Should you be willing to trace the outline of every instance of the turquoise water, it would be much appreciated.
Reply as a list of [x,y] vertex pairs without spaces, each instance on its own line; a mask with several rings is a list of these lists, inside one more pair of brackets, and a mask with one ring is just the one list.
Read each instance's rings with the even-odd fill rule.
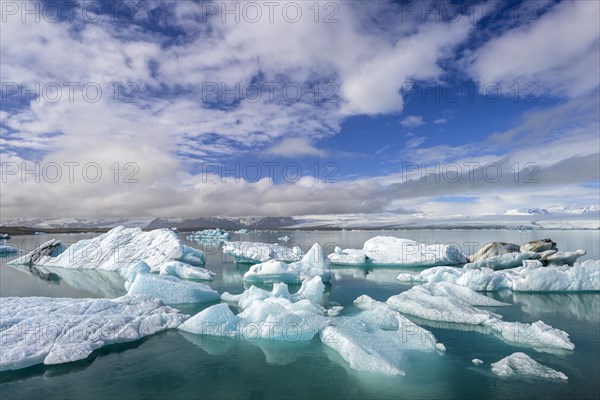
[[[288,343],[279,345],[203,337],[172,330],[157,334],[134,343],[109,346],[93,353],[88,359],[64,365],[50,366],[41,365],[0,374],[0,394],[3,399],[104,398],[303,398],[333,399],[394,398],[458,399],[473,398],[503,399],[510,398],[598,398],[600,391],[600,294],[584,293],[556,294],[525,294],[500,292],[487,295],[514,305],[493,309],[508,321],[534,322],[540,319],[552,326],[567,331],[576,347],[574,351],[555,354],[538,352],[528,348],[511,346],[494,338],[442,324],[424,323],[448,349],[444,355],[416,353],[410,354],[405,365],[406,377],[389,377],[352,371],[338,355],[317,341],[301,345]],[[569,250],[580,248],[588,250],[587,258],[600,258],[600,231],[397,231],[389,232],[344,231],[340,232],[285,232],[305,251],[316,241],[331,248],[335,246],[360,248],[366,239],[382,233],[432,243],[456,243],[467,252],[490,241],[507,241],[520,242],[549,237],[558,243],[559,248]],[[124,293],[121,279],[117,274],[62,270],[17,270],[6,265],[4,258],[0,267],[0,296],[116,297]],[[341,315],[350,315],[357,312],[351,302],[363,293],[381,301],[408,288],[395,280],[399,269],[345,267],[332,269],[333,279],[327,289],[328,300],[346,306]],[[523,351],[539,362],[565,373],[569,378],[568,382],[517,378],[501,378],[489,372],[489,364],[517,351]],[[241,293],[244,289],[242,277],[248,266],[235,264],[231,257],[222,256],[219,246],[185,242],[204,250],[208,259],[206,267],[217,273],[217,278],[209,285],[220,292]],[[51,238],[57,238],[69,243],[95,235],[77,234],[14,237],[9,243],[26,251]],[[235,236],[231,240],[274,242],[282,233],[262,232]],[[478,357],[486,363],[475,368],[470,361]],[[184,312],[195,312],[202,307],[187,307]]]

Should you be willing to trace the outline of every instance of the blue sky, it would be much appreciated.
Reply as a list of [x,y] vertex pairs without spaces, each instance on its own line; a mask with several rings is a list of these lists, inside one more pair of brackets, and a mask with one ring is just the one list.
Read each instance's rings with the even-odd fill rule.
[[79,217],[130,216],[284,215],[367,213],[408,210],[429,215],[496,214],[519,207],[577,207],[599,204],[600,139],[598,110],[600,69],[598,1],[556,1],[399,2],[385,0],[368,2],[276,2],[273,9],[264,2],[134,2],[2,2],[1,50],[2,109],[0,115],[3,196],[2,218],[58,216]]

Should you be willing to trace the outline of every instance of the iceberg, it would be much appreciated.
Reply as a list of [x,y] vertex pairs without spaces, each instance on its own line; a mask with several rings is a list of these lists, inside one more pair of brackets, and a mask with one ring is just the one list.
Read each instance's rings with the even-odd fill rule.
[[283,262],[275,260],[270,260],[260,264],[253,265],[244,275],[244,281],[254,283],[269,283],[282,282],[290,284],[298,284],[308,279],[319,276],[323,282],[327,283],[331,279],[329,268],[330,260],[325,256],[323,248],[316,242],[301,260],[287,264]]
[[[194,266],[205,264],[205,257],[202,251],[183,245],[175,233],[170,229],[161,229],[145,232],[138,228],[127,228],[119,226],[95,238],[79,241],[65,249],[59,241],[54,240],[44,243],[41,247],[26,255],[10,262],[12,264],[41,265],[51,267],[82,269],[94,269],[112,271],[122,273],[130,267],[142,261],[150,267],[151,272],[161,273],[171,273],[178,276],[188,276],[198,279],[211,279],[213,273],[202,268],[194,268]],[[167,265],[175,260],[180,263]]]
[[495,270],[498,270],[514,268],[522,265],[525,260],[530,260],[538,258],[538,253],[530,252],[514,252],[478,260],[464,265],[463,268],[468,269],[478,269],[487,268]]
[[160,265],[160,269],[159,273],[162,275],[169,275],[184,279],[210,280],[214,280],[215,273],[207,269],[199,267],[193,267],[183,262],[179,261],[169,261],[165,263]]
[[286,235],[282,237],[280,237],[279,236],[278,241],[288,242],[292,239],[288,236]]
[[363,250],[353,249],[343,249],[336,248],[334,252],[328,256],[333,263],[340,263],[344,265],[370,263],[368,264],[402,266],[424,266],[449,265],[462,264],[466,262],[466,258],[456,246],[439,244],[428,245],[407,239],[385,236],[377,236],[366,241],[363,246]]
[[241,229],[240,229],[234,232],[237,234],[247,234],[251,232],[247,229],[243,228]]
[[14,253],[18,252],[18,249],[10,245],[0,243],[0,254],[3,254]]
[[159,300],[136,296],[125,296],[115,299],[77,299],[34,297],[12,297],[0,298],[0,333],[2,337],[2,352],[0,352],[0,370],[14,370],[42,363],[48,365],[70,362],[87,358],[93,351],[106,345],[134,341],[161,331],[179,326],[188,316],[172,308],[166,306]]
[[333,253],[331,253],[328,257],[332,264],[341,265],[359,265],[367,263],[367,257],[365,253],[362,249],[342,249],[336,246]]
[[260,263],[272,260],[288,262],[299,261],[305,255],[299,247],[295,246],[291,248],[277,244],[273,244],[250,242],[228,242],[223,244],[223,253],[235,257],[236,262],[245,263]]
[[503,377],[516,376],[535,377],[553,379],[560,379],[567,380],[568,378],[565,374],[537,362],[527,355],[521,352],[516,352],[506,357],[495,363],[491,363],[491,371],[495,374]]
[[501,320],[502,316],[474,306],[485,307],[507,306],[510,304],[503,303],[482,295],[466,287],[447,282],[439,282],[420,285],[394,296],[390,297],[386,302],[391,308],[405,314],[414,316],[425,320],[447,322],[476,326],[483,332],[490,333],[502,339],[510,344],[528,346],[540,351],[573,350],[575,346],[570,340],[566,332],[552,327],[541,321],[532,323],[508,322]]
[[8,264],[15,265],[36,265],[40,263],[40,260],[46,259],[48,257],[56,257],[64,252],[65,248],[62,243],[63,242],[53,239],[46,242],[41,245],[36,249],[31,252],[16,259],[9,261]]
[[514,268],[520,266],[524,260],[539,260],[545,265],[562,265],[564,264],[573,265],[578,258],[586,254],[585,250],[567,251],[559,251],[556,246],[556,243],[549,239],[543,239],[526,243],[520,246],[514,243],[494,242],[488,243],[475,253],[467,258],[469,262],[465,266],[465,268],[491,268],[496,270]]
[[222,294],[222,299],[236,303],[241,312],[235,316],[227,304],[223,303],[208,308],[189,319],[179,329],[192,333],[214,336],[234,337],[245,339],[252,342],[257,340],[293,342],[303,342],[312,339],[329,320],[326,316],[327,310],[319,304],[322,300],[325,287],[319,276],[305,281],[297,293],[291,295],[285,283],[275,283],[271,291],[252,286],[239,295],[232,295],[226,292]]
[[483,360],[475,358],[476,359],[472,359],[472,363],[475,365],[480,365],[484,363]]
[[226,230],[217,228],[215,229],[209,229],[205,230],[197,231],[186,237],[188,240],[205,241],[226,241],[230,239],[230,234]]
[[136,273],[128,288],[128,295],[142,295],[156,298],[161,300],[168,304],[193,304],[207,302],[218,301],[220,297],[219,293],[211,288],[207,285],[197,282],[193,282],[182,280],[173,276],[166,276],[144,273]]
[[329,323],[319,332],[322,343],[334,350],[349,364],[350,368],[359,371],[378,373],[389,375],[405,375],[403,364],[406,358],[406,351],[434,352],[437,347],[436,339],[430,332],[418,326],[397,312],[391,309],[387,304],[378,302],[364,295],[355,300],[355,304],[364,311],[355,316],[332,318]]
[[567,265],[559,266],[543,266],[540,261],[523,261],[523,266],[516,268],[497,271],[489,268],[473,269],[450,267],[436,267],[425,270],[417,274],[400,274],[396,279],[408,283],[432,283],[445,281],[455,283],[477,291],[495,291],[505,289],[509,289],[516,292],[557,292],[580,291],[600,291],[600,260],[588,260],[581,262],[576,262],[572,267]]

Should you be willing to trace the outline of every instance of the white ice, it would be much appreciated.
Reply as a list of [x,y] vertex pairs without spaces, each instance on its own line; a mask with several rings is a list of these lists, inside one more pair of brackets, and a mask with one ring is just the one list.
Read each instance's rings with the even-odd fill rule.
[[541,351],[552,350],[573,350],[575,346],[570,340],[566,332],[552,327],[541,321],[532,323],[510,322],[503,321],[501,316],[490,311],[475,307],[502,306],[509,305],[482,295],[466,287],[447,282],[425,284],[414,287],[409,290],[389,298],[386,303],[393,309],[425,320],[457,323],[476,326],[482,331],[490,333],[511,344],[527,346]]
[[207,285],[197,282],[186,281],[172,276],[166,276],[144,273],[137,273],[129,286],[128,291],[128,295],[144,295],[160,299],[168,304],[192,304],[205,302],[218,301],[220,297],[219,293],[211,288]]
[[491,371],[495,374],[504,377],[516,376],[535,377],[553,379],[560,379],[567,380],[568,378],[565,374],[537,362],[527,355],[521,352],[516,352],[506,357],[495,363],[491,363]]
[[210,307],[189,319],[180,329],[192,333],[216,336],[233,336],[252,341],[260,339],[268,341],[303,342],[312,339],[327,322],[326,309],[313,301],[322,299],[324,286],[319,277],[315,277],[309,281],[306,281],[298,292],[290,295],[286,284],[275,284],[271,292],[253,286],[240,295],[232,296],[225,293],[223,298],[238,301],[238,306],[242,311],[236,316],[225,303]]
[[521,267],[497,271],[488,268],[476,269],[470,269],[451,267],[436,267],[425,270],[417,274],[400,274],[397,279],[407,283],[430,283],[447,281],[479,291],[494,291],[504,289],[525,292],[556,292],[579,291],[600,291],[600,260],[587,260],[582,262],[576,262],[572,267],[567,265],[559,266],[549,266],[545,267],[538,261],[525,261]]
[[279,236],[278,241],[288,242],[292,239],[290,237],[286,235],[287,236],[280,237]]
[[329,282],[330,278],[329,263],[329,259],[325,256],[323,248],[316,242],[301,260],[288,264],[280,261],[272,260],[259,264],[253,265],[244,275],[244,281],[251,282],[264,283],[285,282],[283,283],[297,284],[316,276],[320,276],[323,282]]
[[138,228],[127,228],[120,226],[92,239],[78,241],[66,249],[62,249],[59,241],[49,241],[36,250],[10,263],[15,264],[32,264],[54,267],[82,269],[93,269],[115,271],[124,274],[126,270],[140,262],[144,262],[153,272],[197,279],[211,279],[213,273],[205,269],[194,267],[205,263],[205,254],[201,251],[182,244],[176,234],[170,229],[161,229],[145,232]]
[[483,360],[475,358],[476,359],[472,359],[472,363],[475,365],[480,365],[484,363]]
[[42,363],[49,365],[74,361],[87,358],[94,350],[106,345],[134,341],[163,330],[179,326],[187,317],[176,310],[166,306],[160,300],[137,296],[125,296],[115,299],[80,299],[29,297],[12,297],[0,298],[0,333],[2,337],[2,352],[0,352],[0,370],[14,370]]
[[363,310],[360,314],[350,317],[331,318],[329,324],[324,327],[320,333],[321,340],[324,344],[337,352],[349,365],[354,370],[392,375],[405,375],[404,366],[406,352],[410,350],[429,352],[436,350],[436,339],[430,332],[418,326],[388,306],[364,295],[355,300],[355,304]]
[[237,262],[254,263],[261,263],[269,260],[273,260],[289,262],[300,260],[304,255],[303,251],[299,247],[295,246],[291,248],[277,244],[272,244],[253,242],[228,242],[223,244],[223,253],[235,257]]
[[333,263],[340,263],[346,265],[353,264],[362,264],[367,263],[379,265],[410,266],[421,266],[452,265],[466,263],[466,258],[456,246],[439,244],[428,245],[423,243],[419,243],[412,240],[386,236],[377,236],[366,241],[363,246],[363,250],[351,249],[338,249],[328,256]]
[[529,260],[536,257],[538,253],[532,252],[514,252],[483,259],[463,265],[465,269],[478,269],[487,268],[495,270],[499,270],[513,268],[517,267],[523,264],[524,260]]
[[160,269],[159,273],[162,275],[169,275],[185,279],[210,280],[214,279],[215,273],[207,269],[199,267],[194,267],[180,261],[169,261],[160,265]]
[[199,241],[206,240],[215,240],[222,241],[229,240],[230,235],[225,229],[209,229],[205,230],[197,231],[186,237],[189,240],[195,240]]

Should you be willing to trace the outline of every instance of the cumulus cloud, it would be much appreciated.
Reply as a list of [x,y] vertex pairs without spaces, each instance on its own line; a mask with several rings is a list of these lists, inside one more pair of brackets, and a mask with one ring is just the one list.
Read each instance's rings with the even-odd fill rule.
[[[335,153],[314,144],[339,133],[344,122],[354,116],[396,115],[405,109],[404,86],[416,81],[439,82],[475,28],[472,18],[436,22],[405,15],[396,2],[340,2],[335,23],[315,23],[308,3],[301,3],[305,17],[293,25],[281,18],[251,22],[207,14],[202,2],[140,3],[137,19],[123,22],[106,15],[92,21],[82,19],[79,11],[73,21],[22,20],[20,15],[6,17],[0,37],[2,83],[16,84],[3,92],[4,105],[0,115],[0,150],[3,166],[1,218],[60,216],[192,216],[222,214],[241,215],[286,215],[320,213],[371,212],[406,207],[417,208],[430,196],[497,190],[531,191],[532,187],[505,180],[492,187],[485,182],[415,183],[401,173],[381,174],[367,178],[348,178],[334,183],[308,177],[281,184],[263,178],[255,182],[228,179],[202,170],[204,164],[258,153],[289,157],[325,157]],[[411,138],[401,159],[408,162],[497,162],[508,169],[516,159],[539,163],[544,189],[563,184],[575,191],[573,181],[593,180],[598,128],[597,116],[590,116],[597,98],[587,94],[597,86],[598,50],[596,2],[576,2],[556,5],[535,24],[515,27],[475,50],[466,70],[481,81],[535,80],[549,91],[571,96],[574,100],[551,109],[535,111],[512,129],[500,132],[481,131],[481,143],[440,144],[422,137]],[[54,182],[43,175],[40,182],[23,178],[22,168],[37,169],[40,176],[54,163],[62,167],[62,178]],[[422,117],[413,115],[403,118],[401,124],[410,129],[425,125]],[[62,95],[54,99],[48,85],[62,89]],[[73,182],[67,177],[69,165],[75,168]],[[377,153],[392,153],[390,145],[378,149]],[[93,174],[99,167],[102,173],[97,181]]]
[[404,127],[411,129],[414,128],[419,127],[425,124],[423,117],[419,116],[415,116],[411,115],[406,117],[400,121],[400,124]]

